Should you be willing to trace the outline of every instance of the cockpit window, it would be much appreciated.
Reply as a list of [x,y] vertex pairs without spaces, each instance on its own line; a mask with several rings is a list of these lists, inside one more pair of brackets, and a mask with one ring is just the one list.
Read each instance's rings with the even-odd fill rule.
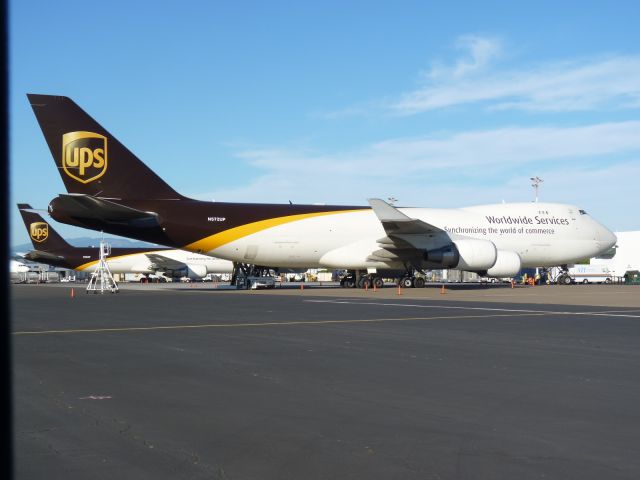
[[587,212],[584,210],[580,209],[579,212],[581,215],[587,215]]

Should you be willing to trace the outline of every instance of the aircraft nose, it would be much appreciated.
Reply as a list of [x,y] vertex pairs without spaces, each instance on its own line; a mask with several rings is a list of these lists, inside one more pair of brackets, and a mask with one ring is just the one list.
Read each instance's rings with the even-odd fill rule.
[[608,240],[608,248],[610,248],[614,246],[617,242],[617,236],[612,232],[608,230],[607,231],[609,237]]
[[601,244],[603,249],[608,249],[614,246],[617,242],[617,238],[615,234],[606,228],[602,227],[599,237],[599,241]]

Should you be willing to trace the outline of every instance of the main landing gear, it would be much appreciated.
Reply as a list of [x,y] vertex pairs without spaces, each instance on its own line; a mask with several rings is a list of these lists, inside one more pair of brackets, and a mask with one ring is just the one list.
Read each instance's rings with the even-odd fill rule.
[[[364,271],[349,270],[347,274],[340,280],[340,286],[344,288],[382,288],[384,285],[384,281],[381,275],[377,273],[368,273]],[[397,284],[404,288],[423,288],[425,285],[425,281],[424,277],[416,276],[413,270],[408,269],[402,277],[398,279]]]
[[365,289],[370,288],[381,288],[384,286],[384,282],[381,276],[375,273],[371,274],[354,270],[350,270],[340,281],[340,286],[344,288],[361,288]]
[[422,277],[418,277],[412,274],[410,275],[406,275],[399,279],[398,285],[404,288],[424,288],[425,284],[425,279]]

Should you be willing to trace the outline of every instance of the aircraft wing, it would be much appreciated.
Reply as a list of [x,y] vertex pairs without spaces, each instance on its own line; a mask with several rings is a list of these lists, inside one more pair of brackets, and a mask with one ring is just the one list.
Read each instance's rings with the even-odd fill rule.
[[413,219],[383,200],[374,198],[368,201],[383,227],[387,236],[378,240],[379,250],[374,252],[369,256],[369,260],[381,261],[397,260],[415,264],[421,258],[424,251],[440,246],[448,239],[448,234],[440,228],[418,219]]
[[145,253],[146,257],[153,263],[153,268],[162,271],[173,270],[177,270],[182,269],[188,267],[185,263],[168,257],[158,253]]

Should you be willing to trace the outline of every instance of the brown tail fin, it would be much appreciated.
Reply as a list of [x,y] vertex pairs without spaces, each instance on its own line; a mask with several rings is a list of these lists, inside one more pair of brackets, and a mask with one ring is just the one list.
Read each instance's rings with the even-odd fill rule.
[[178,199],[182,197],[73,101],[67,97],[35,94],[27,95],[63,181],[68,192],[113,199]]
[[51,226],[40,214],[30,211],[31,207],[29,204],[17,204],[35,250],[48,251],[54,251],[71,247]]

